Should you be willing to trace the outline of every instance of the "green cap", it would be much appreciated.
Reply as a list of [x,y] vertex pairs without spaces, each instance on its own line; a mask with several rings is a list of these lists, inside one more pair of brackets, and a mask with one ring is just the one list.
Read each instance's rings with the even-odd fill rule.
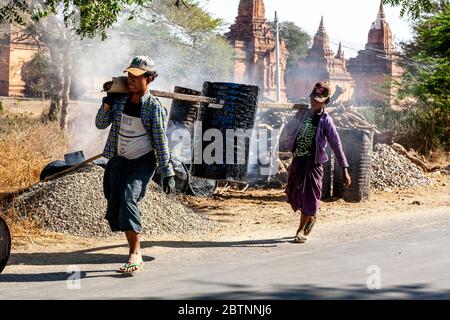
[[156,72],[155,64],[151,58],[147,56],[135,56],[132,60],[129,67],[123,72],[128,72],[134,75],[135,76],[140,76],[146,73],[147,72]]

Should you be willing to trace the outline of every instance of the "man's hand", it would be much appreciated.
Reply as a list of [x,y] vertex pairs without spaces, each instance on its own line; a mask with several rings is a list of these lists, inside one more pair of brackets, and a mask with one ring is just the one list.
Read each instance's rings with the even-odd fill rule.
[[163,190],[166,194],[170,194],[175,188],[175,180],[173,176],[169,176],[171,177],[165,177],[163,180]]
[[346,189],[350,187],[351,183],[351,178],[348,172],[348,170],[349,169],[345,168],[343,170],[343,183],[344,189]]
[[106,112],[108,112],[113,106],[116,100],[122,96],[124,94],[116,93],[112,93],[108,92],[106,97],[104,97],[103,102],[103,110]]
[[107,112],[110,110],[114,103],[114,97],[112,95],[108,94],[103,100],[103,109],[106,113]]

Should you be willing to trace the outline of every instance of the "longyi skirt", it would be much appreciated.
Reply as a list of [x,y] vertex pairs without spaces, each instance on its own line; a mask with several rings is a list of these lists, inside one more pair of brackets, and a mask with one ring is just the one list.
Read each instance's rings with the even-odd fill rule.
[[287,201],[291,206],[294,211],[300,210],[303,215],[310,216],[315,216],[320,206],[320,201],[322,192],[323,169],[322,164],[315,164],[313,160],[307,157],[294,157],[294,158],[288,170],[288,183],[285,192],[287,195]]

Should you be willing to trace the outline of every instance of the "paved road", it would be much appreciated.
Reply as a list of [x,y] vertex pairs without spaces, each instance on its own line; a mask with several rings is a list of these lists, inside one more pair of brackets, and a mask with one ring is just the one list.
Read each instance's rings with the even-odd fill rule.
[[[10,264],[0,276],[0,299],[95,299],[99,298],[198,299],[376,299],[384,298],[393,299],[450,299],[450,208],[442,208],[419,214],[400,214],[388,219],[366,218],[356,221],[317,225],[308,244],[293,244],[283,237],[234,241],[200,242],[148,241],[144,243],[147,263],[144,271],[134,277],[124,277],[113,272],[123,257],[113,249],[120,249],[122,253],[125,248],[97,248],[83,252],[38,254],[28,253],[13,253]],[[79,266],[81,278],[80,282],[68,280],[67,267],[77,262]]]

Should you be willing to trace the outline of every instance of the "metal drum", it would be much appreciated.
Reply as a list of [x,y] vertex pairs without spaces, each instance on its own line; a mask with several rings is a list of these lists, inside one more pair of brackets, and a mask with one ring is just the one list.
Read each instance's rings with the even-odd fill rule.
[[9,229],[5,221],[0,217],[0,273],[3,271],[8,261],[10,255],[11,247],[11,238],[10,234]]
[[324,175],[323,173],[322,188],[322,194],[321,199],[327,199],[331,197],[332,176],[333,172],[332,171],[332,161],[334,160],[331,154],[332,152],[330,147],[329,145],[326,149],[327,154],[329,160],[323,164],[323,169]]
[[[196,130],[194,140],[194,158],[191,172],[193,176],[210,179],[243,182],[247,181],[247,170],[249,155],[251,132],[253,128],[256,113],[259,88],[254,86],[232,83],[219,83],[205,82],[203,88],[202,95],[215,98],[222,99],[226,103],[222,106],[213,106],[201,103],[198,119],[202,125],[201,130]],[[212,137],[210,141],[206,141],[205,134],[207,131],[216,133],[220,136],[218,144],[222,147],[218,150],[209,146],[216,141],[216,136]],[[211,161],[205,158],[209,151],[215,159]],[[233,157],[232,161],[227,161],[227,150]],[[227,131],[234,133],[227,138]],[[238,141],[245,141],[239,144]]]
[[[171,106],[168,123],[167,131],[167,135],[169,142],[169,147],[174,154],[185,163],[189,163],[192,157],[192,146],[194,134],[194,126],[198,113],[200,107],[200,103],[174,99]],[[176,86],[173,91],[176,93],[200,96],[202,92],[186,88]],[[180,141],[176,141],[175,137],[179,138],[180,134],[183,139]],[[189,136],[189,140],[185,138]]]
[[373,132],[366,130],[347,128],[338,128],[338,132],[342,143],[343,149],[349,164],[349,174],[352,180],[351,186],[347,189],[343,189],[343,183],[342,170],[336,162],[334,170],[334,179],[333,194],[334,196],[343,197],[344,200],[350,202],[358,202],[370,199],[369,198],[372,157],[373,141]]

